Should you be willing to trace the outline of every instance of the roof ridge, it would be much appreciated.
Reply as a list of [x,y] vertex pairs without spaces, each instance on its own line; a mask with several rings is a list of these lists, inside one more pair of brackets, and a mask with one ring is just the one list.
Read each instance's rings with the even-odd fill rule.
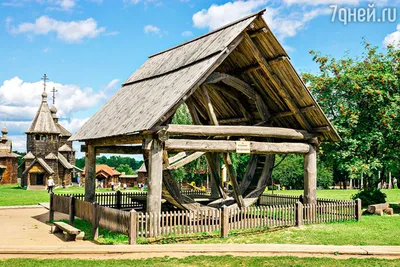
[[175,49],[181,47],[190,43],[198,40],[222,30],[227,28],[238,23],[243,21],[254,16],[262,14],[266,11],[266,8],[263,9],[257,12],[251,14],[245,17],[243,17],[237,20],[213,30],[195,38],[185,42],[172,47],[157,53],[151,55],[147,58],[151,58],[159,55],[164,53]]

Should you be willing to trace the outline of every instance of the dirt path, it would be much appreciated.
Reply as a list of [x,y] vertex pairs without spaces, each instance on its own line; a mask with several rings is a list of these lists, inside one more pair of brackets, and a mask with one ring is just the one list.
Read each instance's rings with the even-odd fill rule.
[[[30,208],[26,209],[0,209],[0,245],[56,245],[75,246],[93,244],[91,241],[82,241],[70,243],[66,243],[62,240],[62,236],[55,235],[50,233],[51,226],[45,223],[49,219],[48,211],[44,208]],[[55,213],[55,220],[68,219],[67,215]]]

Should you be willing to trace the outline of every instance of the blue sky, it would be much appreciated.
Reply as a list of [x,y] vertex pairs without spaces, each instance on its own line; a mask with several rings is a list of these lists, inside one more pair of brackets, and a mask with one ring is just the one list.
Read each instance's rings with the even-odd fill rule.
[[[264,18],[287,50],[297,71],[317,71],[308,51],[312,49],[338,57],[348,53],[354,57],[362,52],[361,44],[363,36],[370,42],[383,48],[390,42],[400,41],[400,23],[398,19],[393,22],[353,22],[346,25],[338,20],[331,22],[333,9],[329,5],[336,4],[340,8],[353,8],[368,7],[368,2],[361,0],[249,0],[245,1],[177,0],[2,0],[0,4],[0,120],[6,117],[10,135],[14,140],[14,148],[21,151],[25,150],[25,138],[23,133],[28,127],[38,107],[43,86],[40,79],[45,72],[50,79],[49,90],[54,86],[58,90],[56,103],[62,123],[74,133],[118,89],[120,84],[126,79],[152,54],[195,37],[215,28],[266,7]],[[378,0],[374,3],[378,16],[383,8],[398,6],[398,1]]]

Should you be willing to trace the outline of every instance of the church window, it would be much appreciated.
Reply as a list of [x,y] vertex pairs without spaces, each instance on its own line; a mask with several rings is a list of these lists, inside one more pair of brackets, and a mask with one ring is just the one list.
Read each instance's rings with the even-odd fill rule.
[[40,140],[40,135],[36,135],[35,138],[35,140]]
[[42,141],[46,141],[46,136],[44,134],[41,138]]

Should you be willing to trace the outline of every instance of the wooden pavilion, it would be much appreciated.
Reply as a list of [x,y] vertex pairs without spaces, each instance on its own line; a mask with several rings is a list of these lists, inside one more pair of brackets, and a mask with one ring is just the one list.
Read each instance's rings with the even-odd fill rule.
[[[82,150],[87,152],[86,163],[87,173],[85,199],[93,202],[95,190],[95,154],[111,153],[144,154],[150,187],[147,196],[147,211],[159,213],[161,209],[161,196],[178,208],[189,210],[235,205],[243,207],[253,204],[264,190],[271,175],[275,154],[304,154],[304,203],[316,203],[317,147],[321,141],[340,141],[339,136],[293,67],[287,54],[262,18],[263,10],[187,42],[153,55],[125,82],[121,88],[70,140],[86,142]],[[211,170],[212,192],[216,200],[205,207],[182,195],[176,183],[170,176],[169,172],[205,154]],[[235,175],[229,155],[231,153],[251,153],[247,171],[239,181]],[[195,125],[170,125],[172,117],[181,104],[186,104]],[[232,194],[227,194],[221,186],[218,162],[221,155],[234,189]]]

